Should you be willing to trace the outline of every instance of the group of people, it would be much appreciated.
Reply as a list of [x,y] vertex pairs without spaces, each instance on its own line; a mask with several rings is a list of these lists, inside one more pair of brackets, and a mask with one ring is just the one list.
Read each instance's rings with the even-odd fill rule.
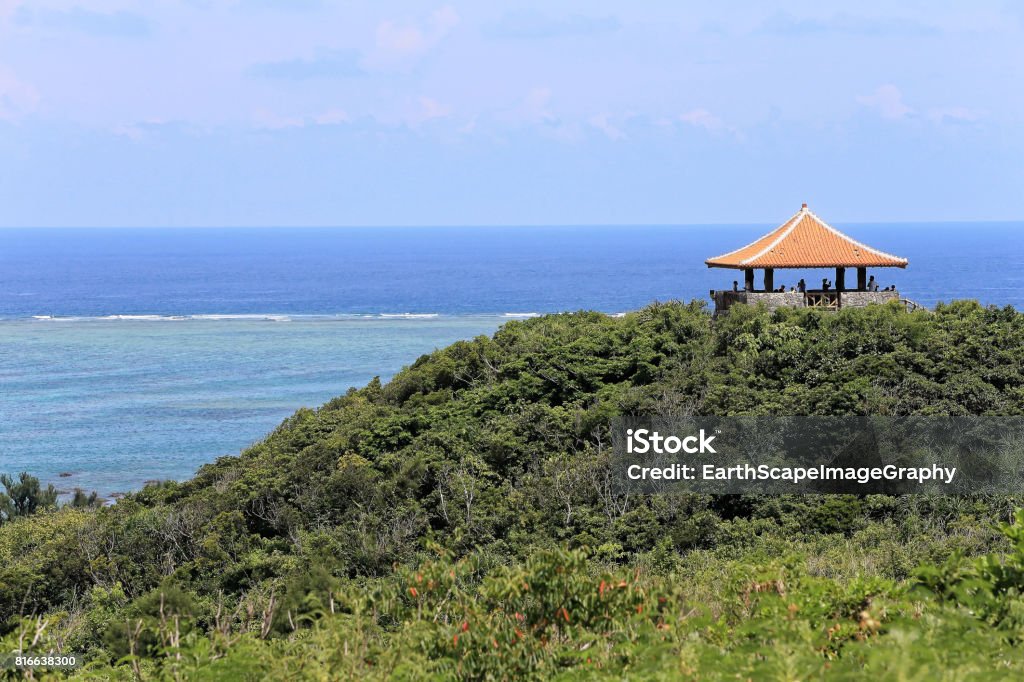
[[[806,282],[802,277],[796,285],[789,288],[789,293],[802,293],[806,292]],[[870,292],[880,292],[879,285],[872,274],[869,279],[864,290]],[[832,290],[833,285],[832,281],[827,278],[823,278],[822,281],[821,291],[827,291]],[[786,292],[786,287],[783,283],[777,289],[773,289],[774,292],[781,293]],[[880,290],[886,292],[895,291],[895,285],[890,285]],[[738,286],[738,281],[733,280],[733,291],[739,291]],[[743,290],[752,290],[748,286]]]

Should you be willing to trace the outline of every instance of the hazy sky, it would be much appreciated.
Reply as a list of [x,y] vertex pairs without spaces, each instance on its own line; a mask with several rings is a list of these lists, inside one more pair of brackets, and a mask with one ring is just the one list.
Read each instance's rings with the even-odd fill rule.
[[870,2],[532,2],[528,0],[425,2],[294,0],[0,0],[0,225],[305,225],[782,222],[804,202],[831,221],[1024,219],[1024,2],[1005,0]]

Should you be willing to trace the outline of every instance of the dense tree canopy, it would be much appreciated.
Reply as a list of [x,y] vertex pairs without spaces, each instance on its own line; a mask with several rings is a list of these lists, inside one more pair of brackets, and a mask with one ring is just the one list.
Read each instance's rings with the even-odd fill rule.
[[[205,466],[190,481],[153,485],[97,512],[87,504],[24,516],[0,528],[0,643],[10,650],[45,619],[50,625],[35,647],[85,652],[92,664],[83,674],[157,677],[234,670],[239,675],[425,675],[500,678],[525,674],[589,677],[598,671],[666,677],[750,676],[755,668],[799,678],[824,671],[934,671],[955,662],[963,676],[1024,664],[1014,645],[1024,622],[1021,525],[1007,525],[1019,500],[867,496],[624,496],[608,483],[609,422],[620,414],[733,415],[1024,415],[1024,314],[959,301],[932,311],[907,312],[894,305],[831,313],[738,307],[715,320],[698,304],[655,304],[621,317],[583,312],[510,322],[492,336],[460,342],[420,358],[385,384],[376,380],[315,410],[299,410],[258,445]],[[901,656],[907,637],[930,643]]]

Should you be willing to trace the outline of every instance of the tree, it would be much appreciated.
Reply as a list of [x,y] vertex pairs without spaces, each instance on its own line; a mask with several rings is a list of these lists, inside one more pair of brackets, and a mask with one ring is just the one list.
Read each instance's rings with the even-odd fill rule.
[[15,518],[29,516],[42,509],[55,507],[58,493],[51,483],[46,489],[42,489],[39,480],[26,472],[22,472],[17,481],[7,474],[0,475],[0,482],[6,490],[6,494],[0,492],[0,522],[11,520]]
[[67,505],[73,508],[98,508],[103,506],[103,500],[99,498],[97,492],[93,491],[88,495],[80,488],[75,488],[73,494],[73,498]]

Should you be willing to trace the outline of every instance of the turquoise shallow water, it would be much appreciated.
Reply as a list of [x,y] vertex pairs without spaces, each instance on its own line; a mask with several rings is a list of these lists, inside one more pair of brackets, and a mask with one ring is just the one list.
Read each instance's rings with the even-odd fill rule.
[[140,487],[147,479],[185,479],[204,463],[224,454],[237,454],[301,406],[314,407],[379,375],[385,379],[420,355],[460,339],[494,331],[506,318],[492,315],[421,318],[384,318],[280,317],[276,318],[84,320],[7,320],[0,327],[0,399],[0,473],[27,470],[65,490],[77,486],[106,495]]

